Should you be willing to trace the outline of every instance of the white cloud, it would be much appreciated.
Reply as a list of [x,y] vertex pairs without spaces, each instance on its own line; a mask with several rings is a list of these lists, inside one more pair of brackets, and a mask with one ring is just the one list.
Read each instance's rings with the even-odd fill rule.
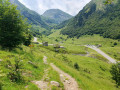
[[72,15],[76,15],[87,3],[91,1],[92,0],[18,0],[25,5],[27,7],[32,10],[34,10],[40,14],[43,14],[46,10],[51,9],[60,9]]

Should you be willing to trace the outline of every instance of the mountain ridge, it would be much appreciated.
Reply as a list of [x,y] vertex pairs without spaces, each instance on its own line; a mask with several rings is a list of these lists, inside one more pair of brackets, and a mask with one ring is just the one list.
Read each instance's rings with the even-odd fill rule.
[[13,4],[17,5],[17,8],[21,13],[24,17],[25,19],[26,17],[28,21],[31,25],[32,22],[32,24],[41,26],[43,28],[49,29],[50,28],[49,25],[48,25],[43,21],[41,17],[38,13],[34,11],[29,9],[20,2],[17,0],[10,0],[10,3]]

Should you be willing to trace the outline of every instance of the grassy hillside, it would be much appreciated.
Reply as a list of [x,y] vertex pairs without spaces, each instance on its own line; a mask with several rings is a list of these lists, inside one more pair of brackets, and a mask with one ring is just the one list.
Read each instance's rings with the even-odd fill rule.
[[66,25],[73,19],[68,19],[70,20],[66,20],[59,24],[53,27],[55,29],[60,29],[66,27],[64,26],[68,26]]
[[118,14],[120,14],[119,10],[120,8],[120,4],[119,0],[114,0],[113,4],[107,5],[104,4],[104,1],[106,0],[93,0],[83,8],[84,9],[80,11],[78,15],[73,18],[72,21],[67,24],[67,26],[65,26],[61,32],[62,34],[67,35],[70,37],[75,37],[73,36],[79,37],[83,35],[84,35],[88,34],[86,35],[100,34],[100,35],[108,38],[119,39],[120,39],[120,30],[119,23],[120,25],[119,21],[120,15]]
[[103,46],[101,47],[100,47],[103,51],[115,59],[119,61],[120,59],[120,47],[119,49],[120,45],[120,42],[117,40],[115,40],[107,38],[103,38],[102,36],[98,35],[91,35],[93,36],[89,35],[86,35],[79,38],[69,38],[67,37],[69,36],[60,34],[61,30],[54,31],[53,29],[53,33],[47,37],[45,37],[44,36],[43,41],[48,41],[50,43],[58,43],[62,45],[67,44],[67,48],[69,44],[69,46],[76,45],[88,45],[86,44],[93,45],[99,45],[99,44]]
[[[71,44],[73,45],[66,43],[62,44],[60,44],[64,46],[67,53],[64,54],[64,53],[60,51],[59,53],[54,52],[54,48],[52,46],[46,47],[44,47],[40,45],[40,48],[44,48],[46,55],[48,58],[49,62],[53,62],[63,70],[68,73],[76,79],[79,85],[79,87],[83,89],[84,90],[100,90],[98,89],[107,90],[116,90],[118,89],[114,87],[115,84],[113,82],[111,78],[111,74],[109,72],[111,65],[112,64],[108,64],[106,59],[100,55],[98,54],[94,51],[90,49],[87,50],[89,52],[89,56],[82,56],[82,53],[87,51],[84,46],[76,46],[75,44]],[[74,65],[76,63],[78,64],[80,68],[75,70]],[[80,53],[75,55],[74,54],[74,53]],[[83,40],[86,42],[88,41]],[[93,40],[92,38],[93,42],[95,39]]]
[[[33,83],[31,82],[34,81],[40,81],[43,77],[45,73],[44,69],[45,70],[48,69],[48,74],[47,72],[48,76],[47,75],[46,79],[48,78],[49,83],[51,81],[56,81],[60,82],[60,85],[62,85],[58,88],[56,87],[53,88],[59,89],[59,88],[63,88],[63,85],[60,80],[59,75],[59,74],[52,69],[49,65],[45,65],[43,62],[43,56],[45,55],[44,51],[41,50],[43,49],[39,49],[39,51],[37,46],[31,47],[33,48],[22,46],[23,50],[19,48],[17,48],[10,52],[6,51],[0,50],[0,60],[3,60],[1,61],[0,62],[0,87],[2,83],[2,90],[27,90],[25,89],[30,90],[41,90]],[[20,68],[22,80],[18,82],[12,82],[12,79],[9,78],[10,74],[10,73],[15,72],[14,69],[16,67],[14,67],[16,63],[15,60],[19,60],[21,62],[18,64],[22,65],[18,68]],[[15,77],[14,74],[13,77]],[[9,69],[10,68],[12,69]]]

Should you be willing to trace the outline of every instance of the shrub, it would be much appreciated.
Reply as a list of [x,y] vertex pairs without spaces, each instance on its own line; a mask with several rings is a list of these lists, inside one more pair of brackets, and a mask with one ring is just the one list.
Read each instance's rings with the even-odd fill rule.
[[28,61],[28,63],[32,65],[34,68],[38,68],[37,64],[33,63],[32,61]]
[[112,65],[112,66],[110,71],[112,75],[112,79],[116,81],[117,86],[120,86],[120,63],[119,63]]
[[2,82],[0,80],[0,90],[2,90]]
[[28,36],[28,38],[26,38],[25,42],[24,40],[24,45],[28,46],[32,43],[31,42],[32,37],[30,33]]
[[23,82],[22,71],[23,68],[22,67],[21,60],[15,59],[15,63],[13,65],[10,60],[7,60],[7,61],[8,74],[7,75],[9,79],[13,82]]
[[76,62],[74,65],[75,70],[76,69],[79,70],[79,66]]
[[114,42],[114,46],[117,45],[117,42]]

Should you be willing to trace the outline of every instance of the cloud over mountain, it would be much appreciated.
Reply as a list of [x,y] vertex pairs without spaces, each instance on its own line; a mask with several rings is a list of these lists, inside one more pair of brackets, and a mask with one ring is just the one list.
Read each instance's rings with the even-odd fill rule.
[[91,1],[92,0],[18,0],[25,5],[30,9],[34,10],[40,14],[43,14],[46,10],[51,9],[60,9],[72,15],[76,15],[87,3]]

